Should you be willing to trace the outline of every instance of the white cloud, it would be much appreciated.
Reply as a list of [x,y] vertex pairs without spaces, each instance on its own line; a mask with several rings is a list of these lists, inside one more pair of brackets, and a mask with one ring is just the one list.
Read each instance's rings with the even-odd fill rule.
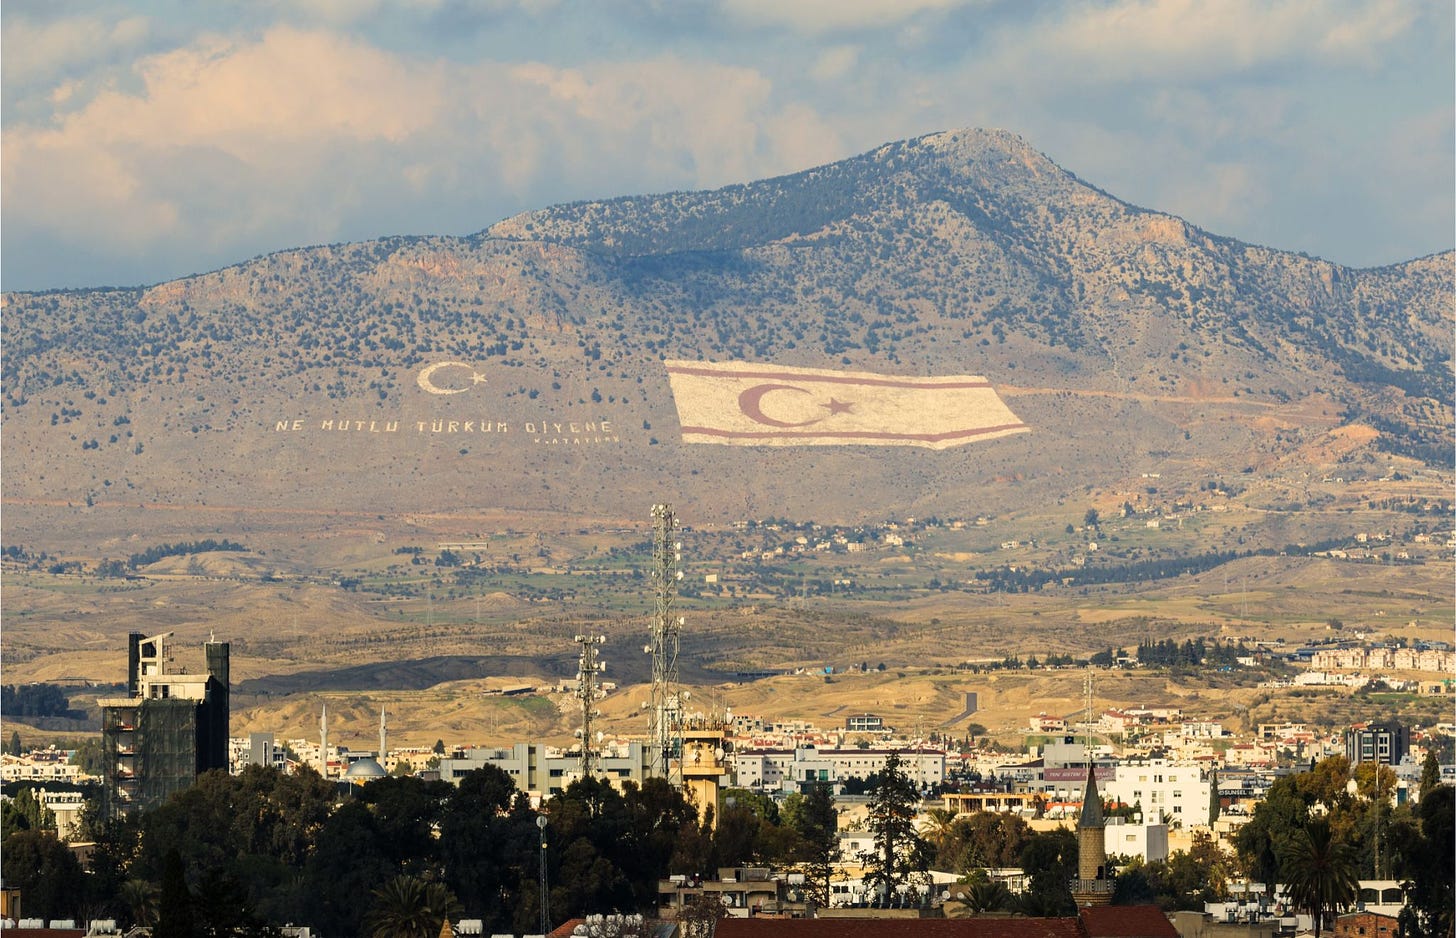
[[1380,49],[1409,30],[1415,19],[1407,7],[1387,1],[1373,7],[1316,0],[1222,0],[1216,4],[1197,0],[1123,0],[1103,6],[1078,7],[1056,22],[1017,25],[1012,31],[1028,30],[1017,46],[1035,46],[1048,56],[1045,61],[1059,73],[1080,70],[1095,81],[1126,80],[1167,81],[1238,73],[1265,66],[1317,61],[1367,65],[1379,59]]
[[862,47],[855,45],[837,45],[824,50],[819,54],[810,70],[810,74],[815,80],[824,82],[837,80],[849,74],[858,63]]
[[98,17],[70,17],[48,22],[36,22],[21,16],[8,16],[0,36],[0,75],[7,86],[22,86],[51,81],[118,54],[139,48],[150,34],[150,24],[146,17],[133,16],[111,21]]
[[322,241],[400,233],[478,230],[516,210],[568,198],[720,185],[793,170],[841,156],[837,135],[807,105],[777,101],[771,82],[752,68],[695,64],[671,57],[568,68],[418,61],[320,31],[274,28],[255,41],[204,40],[138,61],[139,91],[106,90],[54,123],[11,124],[3,138],[3,192],[7,238],[23,238],[30,232],[97,251],[122,251],[140,258],[212,252],[217,265],[264,250]]
[[972,4],[975,0],[790,0],[721,0],[723,10],[736,21],[751,25],[789,28],[801,33],[815,35],[829,32],[885,28],[903,23],[925,12],[943,12]]

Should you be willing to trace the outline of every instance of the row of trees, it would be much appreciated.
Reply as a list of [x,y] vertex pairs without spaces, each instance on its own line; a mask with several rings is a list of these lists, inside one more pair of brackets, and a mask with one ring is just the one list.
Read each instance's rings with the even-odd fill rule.
[[[828,784],[820,783],[778,802],[752,791],[729,789],[714,817],[701,818],[681,793],[659,778],[615,788],[598,778],[575,782],[537,813],[504,772],[491,766],[466,775],[457,786],[410,777],[378,779],[341,801],[332,785],[307,768],[292,776],[254,765],[236,777],[213,771],[154,811],[112,822],[88,813],[84,834],[97,842],[89,875],[49,830],[45,812],[23,795],[7,803],[3,846],[7,884],[24,889],[28,914],[154,925],[156,935],[264,934],[283,923],[308,924],[328,934],[436,935],[444,916],[482,918],[492,931],[534,932],[541,918],[537,873],[543,855],[537,819],[544,814],[551,922],[590,912],[653,910],[658,881],[671,873],[710,877],[719,868],[750,864],[802,871],[811,897],[825,905],[841,854],[836,809]],[[1163,861],[1118,860],[1116,901],[1195,909],[1226,894],[1226,882],[1238,873],[1267,884],[1285,883],[1295,904],[1316,914],[1350,904],[1358,877],[1394,878],[1409,883],[1405,934],[1414,938],[1449,934],[1455,877],[1452,789],[1428,776],[1417,810],[1388,804],[1394,778],[1388,767],[1349,765],[1339,756],[1277,782],[1236,838],[1237,855],[1231,858],[1207,834]],[[1069,882],[1077,873],[1077,842],[1070,830],[1035,832],[1018,816],[984,813],[957,815],[934,808],[917,827],[917,789],[893,755],[871,786],[866,825],[875,847],[860,857],[871,899],[892,897],[933,867],[963,873],[961,896],[975,910],[1007,909],[1038,917],[1074,914]],[[984,871],[1019,866],[1028,876],[1028,889],[1014,898]]]
[[[281,923],[308,924],[327,934],[414,934],[399,924],[424,908],[435,935],[445,914],[484,919],[491,931],[533,932],[540,926],[538,815],[504,771],[490,766],[470,773],[456,785],[410,777],[377,779],[340,801],[333,786],[308,768],[291,775],[252,765],[236,776],[211,771],[156,810],[111,822],[88,812],[84,835],[96,841],[91,874],[83,874],[73,854],[20,809],[8,813],[4,845],[7,884],[24,889],[27,913],[46,917],[103,918],[156,926],[156,934],[264,934]],[[747,792],[730,792],[713,825],[662,778],[616,789],[602,779],[577,781],[544,806],[552,922],[589,912],[652,910],[658,881],[672,872],[711,877],[719,867],[771,863],[801,870],[823,902],[839,851],[836,813],[827,783],[778,804]]]
[[1433,938],[1450,934],[1456,897],[1456,822],[1453,818],[1453,788],[1440,784],[1435,757],[1431,753],[1424,764],[1418,806],[1390,805],[1397,777],[1389,767],[1367,762],[1351,768],[1345,756],[1328,757],[1305,772],[1278,778],[1234,839],[1238,858],[1250,877],[1272,889],[1274,883],[1285,883],[1295,904],[1315,914],[1317,936],[1325,914],[1355,901],[1359,878],[1392,879],[1407,883],[1408,906],[1402,914],[1402,933],[1409,938]]

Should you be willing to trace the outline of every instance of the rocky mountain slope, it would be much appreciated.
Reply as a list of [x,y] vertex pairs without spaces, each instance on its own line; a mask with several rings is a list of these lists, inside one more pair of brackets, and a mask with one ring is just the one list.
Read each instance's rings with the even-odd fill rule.
[[[390,513],[482,508],[638,518],[650,503],[672,500],[690,520],[786,515],[828,520],[1017,510],[1152,473],[1187,483],[1230,472],[1265,477],[1323,471],[1358,453],[1448,470],[1452,448],[1453,252],[1368,271],[1215,236],[1174,217],[1134,207],[1081,181],[1009,133],[965,130],[894,143],[843,162],[737,187],[557,206],[509,218],[470,238],[420,237],[295,249],[149,288],[4,295],[4,499],[13,504],[239,505]],[[862,445],[769,447],[684,444],[664,361],[751,362],[906,377],[983,375],[1030,432],[940,450]]]

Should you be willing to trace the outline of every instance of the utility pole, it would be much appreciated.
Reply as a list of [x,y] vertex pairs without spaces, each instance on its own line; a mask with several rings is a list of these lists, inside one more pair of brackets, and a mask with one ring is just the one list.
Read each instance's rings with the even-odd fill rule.
[[548,840],[547,835],[548,820],[545,815],[537,815],[536,824],[540,833],[539,886],[540,926],[540,932],[543,936],[550,933],[549,898],[547,863]]

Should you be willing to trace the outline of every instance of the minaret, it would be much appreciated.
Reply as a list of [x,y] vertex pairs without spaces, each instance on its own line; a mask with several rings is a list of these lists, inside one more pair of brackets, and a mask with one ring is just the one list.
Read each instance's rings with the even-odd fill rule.
[[1108,872],[1105,839],[1105,820],[1100,795],[1095,784],[1095,767],[1088,749],[1088,773],[1082,808],[1077,825],[1078,855],[1078,878],[1071,883],[1071,891],[1078,906],[1092,906],[1109,904],[1112,898],[1113,884]]
[[387,749],[387,736],[386,709],[382,704],[381,708],[379,732],[379,745],[378,760],[382,768],[383,767]]
[[328,778],[328,743],[327,720],[327,708],[325,703],[322,709],[320,724],[320,774],[326,781]]

